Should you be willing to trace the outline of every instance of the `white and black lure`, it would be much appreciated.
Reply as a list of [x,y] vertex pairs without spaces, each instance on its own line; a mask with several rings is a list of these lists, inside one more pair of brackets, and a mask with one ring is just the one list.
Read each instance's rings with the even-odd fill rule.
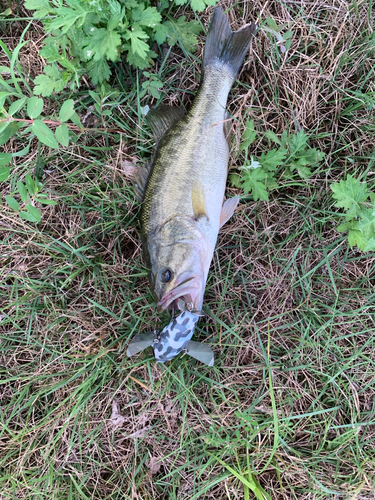
[[196,342],[191,340],[196,324],[200,317],[200,313],[193,312],[185,310],[179,316],[175,318],[160,332],[156,330],[149,332],[137,334],[130,343],[127,350],[127,354],[130,358],[148,347],[152,346],[153,348],[156,361],[163,363],[171,360],[182,351],[209,366],[213,366],[214,362],[214,353],[209,345]]

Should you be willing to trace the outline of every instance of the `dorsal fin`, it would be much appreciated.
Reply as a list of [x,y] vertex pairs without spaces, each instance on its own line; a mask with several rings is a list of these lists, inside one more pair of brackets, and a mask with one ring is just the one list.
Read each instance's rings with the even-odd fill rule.
[[133,187],[137,200],[141,203],[143,200],[145,190],[150,173],[151,169],[151,162],[146,162],[144,166],[138,167],[133,179]]
[[151,109],[146,116],[146,120],[152,130],[154,136],[157,141],[165,134],[165,132],[182,118],[183,118],[185,114],[185,109],[181,106],[173,106],[173,107],[162,104],[155,108]]

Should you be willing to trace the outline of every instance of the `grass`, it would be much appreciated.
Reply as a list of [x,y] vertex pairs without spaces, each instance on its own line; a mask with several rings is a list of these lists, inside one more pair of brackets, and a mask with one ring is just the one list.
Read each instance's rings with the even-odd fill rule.
[[[186,356],[165,365],[156,365],[150,350],[131,360],[126,357],[126,346],[135,333],[166,323],[168,316],[156,314],[141,254],[138,220],[139,209],[126,174],[127,165],[150,158],[153,143],[141,116],[140,106],[157,103],[151,98],[138,99],[141,77],[118,65],[113,83],[122,92],[112,99],[114,112],[106,125],[124,133],[84,133],[74,146],[55,152],[34,142],[29,155],[15,162],[18,179],[37,171],[58,205],[45,207],[41,223],[36,226],[20,219],[4,206],[0,213],[0,402],[0,499],[95,499],[266,499],[374,499],[375,454],[373,445],[375,426],[374,254],[349,249],[345,237],[336,231],[338,218],[328,185],[351,173],[374,185],[374,40],[372,3],[329,0],[323,5],[301,2],[236,3],[228,15],[234,26],[269,17],[293,31],[292,45],[286,56],[260,31],[230,99],[228,108],[236,120],[231,166],[242,165],[238,147],[244,121],[251,116],[258,130],[295,131],[301,127],[311,135],[309,145],[327,153],[324,161],[309,181],[285,181],[266,204],[244,197],[236,214],[221,230],[206,289],[205,308],[208,313],[196,329],[196,337],[213,345],[216,363],[211,369]],[[204,37],[196,55],[188,55],[176,47],[162,56],[154,70],[163,82],[162,94],[164,103],[189,105],[197,88]],[[30,43],[19,51],[24,72],[34,78],[43,65],[36,51],[41,37],[35,22],[25,34]],[[22,21],[2,21],[2,41],[13,51],[25,26]],[[72,96],[83,118],[89,110],[92,126],[102,126],[85,87]],[[123,419],[111,419],[114,401]],[[253,143],[250,155],[266,147],[261,143]],[[19,141],[4,145],[10,152],[20,147]],[[3,199],[10,189],[6,182],[0,187]],[[59,104],[59,96],[50,100],[51,110]],[[20,19],[29,15],[20,7],[16,14]],[[1,54],[0,66],[8,63],[5,54]],[[201,19],[207,24],[210,9]],[[240,192],[228,188],[229,195]]]

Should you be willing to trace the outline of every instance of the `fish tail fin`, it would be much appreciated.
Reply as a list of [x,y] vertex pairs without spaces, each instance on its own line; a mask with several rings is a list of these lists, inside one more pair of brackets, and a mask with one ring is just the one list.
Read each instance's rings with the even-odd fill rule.
[[256,24],[251,23],[234,32],[232,31],[227,18],[219,7],[214,9],[208,33],[205,46],[202,69],[202,74],[209,67],[220,63],[224,65],[228,68],[234,79],[236,78],[246,53],[250,45],[252,37],[257,28]]

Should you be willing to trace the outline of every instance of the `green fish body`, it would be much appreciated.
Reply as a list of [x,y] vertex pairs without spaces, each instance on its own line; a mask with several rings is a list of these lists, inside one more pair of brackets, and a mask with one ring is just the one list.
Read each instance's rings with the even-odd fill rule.
[[225,109],[229,92],[234,82],[256,27],[253,23],[235,32],[232,31],[226,18],[220,9],[215,8],[206,41],[202,70],[202,82],[189,112],[185,116],[182,108],[173,108],[163,105],[148,113],[147,118],[157,142],[153,163],[136,178],[136,190],[142,199],[141,218],[141,231],[144,255],[150,268],[150,284],[160,309],[176,308],[178,298],[182,298],[198,310],[202,309],[203,297],[208,273],[220,227],[226,222],[233,213],[238,201],[234,198],[224,201],[229,155],[228,137],[230,128]]

